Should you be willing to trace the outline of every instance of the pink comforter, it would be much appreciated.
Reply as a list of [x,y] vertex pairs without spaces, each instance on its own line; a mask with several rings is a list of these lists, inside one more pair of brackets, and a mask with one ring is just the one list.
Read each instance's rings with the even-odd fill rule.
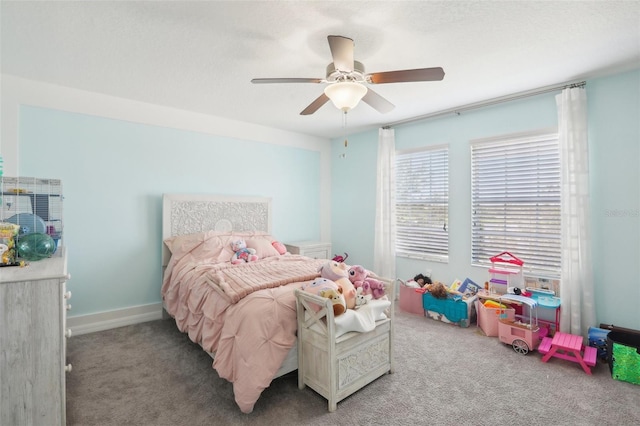
[[227,262],[212,264],[200,263],[189,256],[171,260],[166,270],[162,288],[162,294],[167,312],[175,318],[178,328],[207,351],[215,354],[213,366],[221,377],[233,383],[235,399],[242,412],[250,413],[263,390],[269,385],[290,350],[296,343],[296,304],[293,290],[318,276],[318,267],[327,260],[317,260],[295,255],[286,255],[266,258],[249,264],[233,265]]

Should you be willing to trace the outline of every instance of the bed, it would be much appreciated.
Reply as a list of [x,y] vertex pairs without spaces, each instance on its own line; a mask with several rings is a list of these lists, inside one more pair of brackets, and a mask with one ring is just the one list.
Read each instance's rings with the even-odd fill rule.
[[[163,198],[163,219],[162,250],[163,280],[162,287],[163,307],[167,315],[175,319],[177,327],[213,357],[213,367],[221,377],[233,383],[235,401],[244,413],[251,412],[260,395],[273,379],[297,369],[296,322],[296,301],[294,290],[304,283],[318,277],[318,267],[328,260],[288,254],[280,255],[271,244],[275,239],[271,234],[271,202],[269,198],[166,194]],[[231,265],[230,260],[233,255],[230,244],[237,237],[245,238],[248,246],[257,250],[260,260],[242,265]],[[255,283],[251,277],[260,275],[276,277],[269,280]]]

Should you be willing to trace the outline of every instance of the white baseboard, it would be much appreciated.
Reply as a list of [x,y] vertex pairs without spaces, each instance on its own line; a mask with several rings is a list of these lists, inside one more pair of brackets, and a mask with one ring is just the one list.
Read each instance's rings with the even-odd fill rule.
[[67,318],[67,327],[71,329],[72,335],[80,335],[100,331],[141,323],[161,319],[163,318],[163,308],[162,303],[153,303],[155,304],[142,305],[123,309]]

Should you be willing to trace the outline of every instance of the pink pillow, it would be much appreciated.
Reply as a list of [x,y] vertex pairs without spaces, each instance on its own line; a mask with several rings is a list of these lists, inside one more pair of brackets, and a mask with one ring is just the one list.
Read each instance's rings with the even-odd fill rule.
[[284,255],[287,251],[285,245],[278,241],[274,241],[273,240],[272,245],[280,255]]
[[177,261],[188,255],[197,263],[213,263],[228,262],[235,252],[231,249],[230,242],[235,236],[229,232],[223,233],[215,231],[205,231],[205,232],[176,236],[163,240],[171,252],[172,260]]
[[271,242],[271,239],[266,236],[260,236],[256,237],[252,237],[246,239],[247,247],[255,249],[257,256],[261,259],[274,256],[278,256],[280,254],[274,247]]

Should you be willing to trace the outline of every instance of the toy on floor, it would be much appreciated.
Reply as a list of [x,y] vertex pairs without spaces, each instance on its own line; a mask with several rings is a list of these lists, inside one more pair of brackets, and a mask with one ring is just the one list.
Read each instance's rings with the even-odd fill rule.
[[413,281],[417,283],[421,288],[425,286],[425,285],[432,284],[432,281],[430,277],[422,274],[419,274],[414,277]]
[[443,283],[439,282],[437,282],[430,284],[426,284],[424,287],[430,294],[436,298],[441,299],[446,299],[448,295],[449,291],[448,293],[447,287],[445,287]]
[[[525,355],[530,351],[537,349],[541,338],[546,335],[547,330],[540,327],[538,324],[537,302],[533,299],[519,295],[509,294],[502,294],[499,299],[499,303],[503,305],[513,301],[529,307],[529,317],[512,320],[505,318],[498,319],[498,337],[501,342],[512,346],[513,350],[518,354]],[[501,317],[505,310],[501,307],[499,312]]]
[[429,275],[418,274],[412,279],[407,280],[404,284],[409,287],[423,289],[428,285],[432,284],[432,281]]
[[577,363],[582,367],[586,374],[591,375],[591,367],[596,366],[597,350],[593,347],[583,345],[583,336],[559,332],[556,332],[553,338],[549,337],[544,337],[537,350],[543,354],[542,362],[547,362],[551,357],[555,357]]

